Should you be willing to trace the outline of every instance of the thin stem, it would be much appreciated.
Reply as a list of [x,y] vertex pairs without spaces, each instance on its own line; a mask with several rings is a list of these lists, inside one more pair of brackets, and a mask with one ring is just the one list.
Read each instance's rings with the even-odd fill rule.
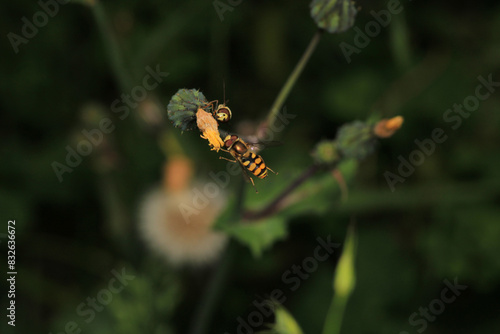
[[321,167],[315,163],[307,169],[296,179],[279,195],[269,204],[261,210],[257,212],[246,212],[243,217],[248,220],[255,220],[263,218],[271,215],[279,209],[280,205],[286,197],[287,197],[297,188],[316,173]]
[[347,305],[348,297],[343,297],[345,296],[339,297],[334,294],[325,321],[323,332],[323,334],[336,334],[340,333],[342,322]]
[[223,257],[212,277],[209,283],[205,288],[205,292],[200,303],[198,305],[189,333],[192,334],[202,334],[207,333],[217,301],[221,293],[220,293],[223,287],[231,264],[233,259],[232,243],[230,243],[226,249]]
[[[100,1],[96,1],[90,4],[90,5],[98,27],[103,39],[103,43],[113,71],[114,76],[120,88],[124,92],[130,92],[135,85],[129,68],[126,65],[126,61],[117,39],[109,24],[105,11]],[[168,137],[169,142],[173,145],[178,148],[178,151],[183,152],[183,147],[179,143],[179,136],[176,132],[174,135]],[[164,115],[166,113],[163,106],[159,103],[156,103],[161,110]],[[166,150],[166,155],[169,153]]]
[[91,6],[97,25],[103,39],[103,43],[109,58],[115,76],[121,89],[124,91],[128,91],[132,89],[134,85],[132,82],[131,78],[125,64],[124,58],[115,35],[111,29],[109,22],[101,2],[96,0]]
[[324,323],[323,334],[341,334],[342,321],[343,321],[348,301],[355,288],[356,282],[355,261],[357,244],[355,230],[356,221],[354,215],[352,215],[348,227],[342,254],[337,264],[333,280],[334,294]]
[[309,44],[307,48],[299,61],[290,75],[275,100],[263,125],[264,128],[269,126],[273,123],[277,116],[279,111],[290,93],[298,78],[304,69],[314,51],[315,50],[322,35],[323,30],[319,29],[315,34]]

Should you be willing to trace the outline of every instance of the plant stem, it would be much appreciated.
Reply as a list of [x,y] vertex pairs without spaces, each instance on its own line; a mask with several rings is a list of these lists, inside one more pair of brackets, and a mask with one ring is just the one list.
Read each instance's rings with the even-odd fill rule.
[[288,196],[297,188],[303,183],[317,172],[321,168],[318,164],[314,164],[307,169],[296,179],[279,195],[269,204],[261,210],[257,212],[247,212],[243,215],[244,219],[251,220],[257,220],[271,215],[279,209],[280,205],[287,196]]
[[233,259],[233,253],[232,249],[234,245],[230,243],[224,252],[224,255],[216,270],[213,274],[209,283],[205,288],[205,292],[199,304],[195,314],[193,320],[189,333],[192,334],[202,334],[207,333],[217,301],[224,284],[228,272]]
[[348,227],[342,254],[337,264],[333,280],[334,295],[333,295],[331,304],[326,316],[323,330],[323,334],[341,334],[342,321],[343,321],[348,301],[354,290],[356,283],[355,260],[356,256],[357,240],[355,232],[355,220],[354,216],[351,216],[351,220]]
[[[104,46],[112,68],[114,76],[121,91],[124,92],[129,92],[134,88],[135,84],[129,68],[126,66],[126,62],[116,36],[110,26],[103,6],[100,1],[94,1],[90,5],[99,30],[102,36]],[[175,133],[167,138],[167,139],[183,153],[183,147],[179,143],[179,134]],[[166,113],[163,106],[159,103],[156,103],[164,115]],[[164,154],[168,155],[168,151]]]
[[106,14],[102,5],[101,1],[96,1],[90,6],[103,39],[103,43],[107,53],[115,76],[122,91],[130,91],[134,85],[132,82],[131,78],[125,64],[124,58],[115,35],[111,29]]
[[302,72],[309,60],[312,54],[316,48],[319,41],[322,35],[323,30],[320,29],[316,32],[304,53],[292,72],[288,78],[274,102],[265,121],[262,126],[264,128],[269,126],[273,123],[277,116],[279,111],[290,93],[298,78]]
[[347,305],[348,297],[339,297],[334,295],[330,305],[324,325],[323,334],[339,334],[341,329],[342,321],[344,317],[345,310]]

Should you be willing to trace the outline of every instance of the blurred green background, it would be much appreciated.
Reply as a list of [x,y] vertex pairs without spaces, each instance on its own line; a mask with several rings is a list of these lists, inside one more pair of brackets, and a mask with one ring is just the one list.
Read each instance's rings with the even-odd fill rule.
[[[170,73],[150,94],[164,107],[179,88],[199,88],[209,100],[223,99],[222,82],[235,117],[227,128],[237,129],[245,121],[263,120],[270,105],[316,31],[307,1],[243,1],[219,17],[211,1],[126,1],[103,3],[106,18],[95,15],[89,6],[76,3],[60,5],[58,13],[15,53],[7,33],[21,34],[23,21],[42,9],[36,2],[3,2],[0,108],[1,146],[0,185],[2,277],[6,277],[7,220],[16,219],[16,326],[14,332],[2,311],[1,333],[60,333],[73,320],[84,333],[186,333],[216,265],[200,268],[175,269],[147,249],[137,232],[137,206],[145,192],[160,181],[165,156],[160,133],[172,131],[194,163],[198,177],[226,168],[195,131],[182,134],[168,123],[164,110],[148,109],[134,110],[124,120],[110,110],[114,101],[143,80],[146,65]],[[233,257],[209,327],[209,333],[236,333],[238,317],[246,318],[255,309],[251,302],[267,297],[274,288],[286,291],[285,305],[306,333],[320,333],[333,294],[331,286],[338,253],[324,262],[293,293],[281,279],[284,272],[313,253],[319,236],[342,244],[350,217],[355,214],[358,234],[357,285],[346,309],[342,333],[415,333],[423,327],[410,324],[408,317],[440,296],[446,278],[469,287],[427,326],[425,333],[491,333],[500,330],[500,145],[500,96],[497,90],[455,130],[442,119],[445,111],[474,93],[480,76],[500,81],[500,5],[495,1],[401,1],[404,9],[347,64],[339,45],[342,41],[354,45],[355,30],[336,35],[325,34],[285,105],[296,118],[275,138],[285,145],[261,152],[268,165],[280,174],[256,183],[262,196],[249,189],[249,201],[257,205],[282,190],[290,179],[312,164],[310,153],[320,139],[333,139],[340,125],[377,114],[384,117],[403,115],[406,123],[392,138],[381,141],[375,154],[360,163],[354,177],[349,180],[349,199],[342,204],[338,191],[322,192],[313,200],[330,205],[319,214],[307,209],[290,219],[288,235],[266,250],[260,258],[254,258],[248,248],[236,242],[231,247]],[[117,128],[60,183],[51,166],[54,161],[64,163],[67,145],[75,146],[83,129],[92,129],[100,117],[109,117]],[[434,128],[442,128],[449,137],[392,193],[383,173],[397,173],[400,155],[407,158],[417,147],[413,141],[429,138]],[[87,324],[75,311],[78,305],[107,286],[113,271],[124,269],[137,277]],[[386,9],[387,1],[357,1],[360,9],[354,26],[363,29],[373,18],[369,11]],[[118,54],[99,22],[108,24],[122,56]],[[6,310],[8,285],[2,278],[0,307]],[[236,194],[237,181],[227,191]]]

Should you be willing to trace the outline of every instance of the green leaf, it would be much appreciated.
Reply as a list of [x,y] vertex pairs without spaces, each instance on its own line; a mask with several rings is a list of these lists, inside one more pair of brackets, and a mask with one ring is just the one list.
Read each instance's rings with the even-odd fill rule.
[[227,226],[221,226],[221,229],[233,236],[239,241],[249,247],[255,257],[259,257],[265,249],[274,244],[277,240],[281,240],[285,238],[287,234],[286,221],[284,217],[274,217],[266,220],[255,222],[243,223]]
[[[332,206],[337,204],[341,201],[339,184],[329,172],[323,173],[313,178],[300,187],[296,192],[291,195],[289,200],[294,203],[281,211],[279,215],[289,218],[299,215],[309,213],[320,215],[332,209]],[[344,179],[348,185],[356,174],[358,167],[358,161],[353,159],[342,161],[337,168],[343,176]]]
[[331,33],[336,33],[345,31],[354,25],[354,21],[357,11],[352,0],[313,0],[310,6],[311,8],[311,16],[319,27]]

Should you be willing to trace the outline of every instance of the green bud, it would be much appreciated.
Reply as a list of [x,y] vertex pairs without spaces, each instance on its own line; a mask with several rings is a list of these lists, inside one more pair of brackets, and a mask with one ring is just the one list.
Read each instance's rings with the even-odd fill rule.
[[330,33],[336,33],[345,31],[353,26],[357,11],[352,0],[313,0],[310,5],[311,11],[311,15],[318,27],[324,29]]
[[204,107],[208,102],[202,92],[194,89],[179,89],[175,95],[171,99],[167,107],[168,114],[168,118],[173,122],[174,126],[180,128],[184,131],[191,130],[196,127],[196,114],[199,108]]
[[376,140],[373,134],[373,126],[364,122],[358,121],[354,121],[354,122],[343,125],[339,130],[337,134],[337,144],[338,150],[343,157],[349,159],[353,158],[359,160],[363,159],[374,151]]
[[340,155],[339,157],[337,146],[335,141],[329,140],[320,141],[316,146],[312,155],[318,164],[327,165],[332,165],[336,163],[340,160]]

